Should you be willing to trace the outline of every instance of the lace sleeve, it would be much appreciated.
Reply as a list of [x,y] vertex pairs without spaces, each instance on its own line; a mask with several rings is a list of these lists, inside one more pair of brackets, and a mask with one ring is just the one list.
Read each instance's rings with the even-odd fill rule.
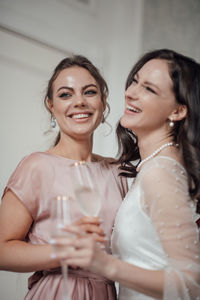
[[141,177],[141,182],[143,193],[142,202],[143,208],[150,218],[157,231],[160,241],[167,258],[167,267],[165,271],[165,278],[163,300],[179,299],[183,300],[196,299],[200,299],[200,257],[199,253],[200,249],[198,230],[195,220],[195,206],[191,200],[188,193],[187,176],[183,167],[171,159],[163,159],[159,158],[151,162],[146,169],[143,167],[143,173]]

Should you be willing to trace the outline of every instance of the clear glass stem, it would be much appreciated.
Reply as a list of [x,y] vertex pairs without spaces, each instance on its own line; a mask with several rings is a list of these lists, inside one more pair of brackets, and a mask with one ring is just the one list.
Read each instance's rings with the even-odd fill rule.
[[61,261],[62,274],[63,278],[63,300],[70,300],[70,297],[68,291],[67,284],[68,272],[68,268],[67,264],[63,261]]

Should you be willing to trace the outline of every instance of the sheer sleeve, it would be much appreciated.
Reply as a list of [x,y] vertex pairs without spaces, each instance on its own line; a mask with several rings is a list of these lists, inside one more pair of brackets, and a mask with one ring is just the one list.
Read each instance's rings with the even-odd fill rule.
[[149,165],[141,171],[141,186],[143,191],[142,200],[142,205],[143,209],[150,218],[157,232],[160,241],[167,258],[167,266],[165,272],[164,292],[163,297],[164,300],[181,299],[181,300],[200,299],[200,247],[198,229],[195,220],[195,206],[189,196],[188,190],[187,177],[186,173],[183,167],[175,161],[169,158],[164,158],[158,157],[147,164]]

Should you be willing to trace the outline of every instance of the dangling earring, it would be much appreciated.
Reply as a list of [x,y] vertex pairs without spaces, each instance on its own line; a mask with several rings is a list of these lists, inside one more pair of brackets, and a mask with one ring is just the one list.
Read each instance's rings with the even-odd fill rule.
[[52,114],[51,116],[51,127],[54,128],[56,127],[56,119]]
[[105,122],[105,118],[104,114],[102,114],[102,118],[101,123],[104,123]]
[[171,118],[169,124],[170,128],[173,128],[174,126],[174,122]]

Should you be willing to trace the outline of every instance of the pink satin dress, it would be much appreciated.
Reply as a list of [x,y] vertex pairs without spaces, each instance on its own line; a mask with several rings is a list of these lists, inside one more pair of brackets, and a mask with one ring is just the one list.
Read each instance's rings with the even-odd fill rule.
[[[9,189],[18,197],[27,208],[33,219],[33,224],[27,236],[28,242],[34,244],[44,244],[49,242],[50,238],[50,201],[58,195],[70,195],[70,212],[71,222],[83,216],[74,200],[74,183],[70,171],[70,166],[76,161],[44,152],[35,152],[25,157],[19,164],[14,172],[11,176],[6,187],[5,192]],[[110,239],[116,214],[127,191],[127,184],[126,180],[119,176],[119,171],[117,166],[110,163],[111,159],[103,159],[103,161],[87,163],[92,175],[98,184],[101,192],[102,201],[102,205],[99,217],[104,221],[102,225],[106,235],[109,239],[106,246],[106,251],[111,254],[110,245]],[[68,289],[71,296],[71,300],[112,300],[116,299],[116,293],[114,283],[97,275],[81,269],[73,269],[69,268],[68,283]],[[42,270],[34,273],[29,279],[29,290],[25,298],[27,300],[33,299],[34,300],[62,300],[62,288],[63,282],[60,268],[51,270]]]

